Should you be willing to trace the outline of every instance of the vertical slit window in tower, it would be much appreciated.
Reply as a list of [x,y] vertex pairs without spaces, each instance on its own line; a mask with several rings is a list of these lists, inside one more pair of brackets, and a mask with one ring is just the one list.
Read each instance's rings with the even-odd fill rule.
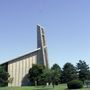
[[42,41],[43,39],[42,43],[44,47],[45,45],[45,39],[44,32],[43,28],[41,28],[42,32]]
[[46,36],[42,35],[43,41],[43,46],[45,46],[45,37]]
[[44,31],[43,28],[41,28],[42,32],[43,36],[44,35]]

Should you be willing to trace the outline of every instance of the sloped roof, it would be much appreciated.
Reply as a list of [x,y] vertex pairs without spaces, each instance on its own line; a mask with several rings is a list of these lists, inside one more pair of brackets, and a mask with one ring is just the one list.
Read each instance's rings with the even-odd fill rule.
[[8,63],[12,61],[15,61],[16,60],[24,57],[34,53],[41,49],[42,48],[37,48],[37,49],[31,52],[25,54],[17,57],[13,59],[12,59],[0,64],[1,65]]

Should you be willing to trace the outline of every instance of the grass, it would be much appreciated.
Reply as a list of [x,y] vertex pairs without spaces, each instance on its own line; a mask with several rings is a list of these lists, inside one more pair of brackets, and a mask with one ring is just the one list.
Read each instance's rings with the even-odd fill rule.
[[[64,90],[68,90],[66,84],[61,84],[59,85],[54,87],[54,89],[53,88],[52,86],[39,86],[35,87],[31,86],[25,87],[6,87],[0,88],[0,90]],[[90,88],[83,88],[81,89],[77,89],[80,90],[90,90]]]

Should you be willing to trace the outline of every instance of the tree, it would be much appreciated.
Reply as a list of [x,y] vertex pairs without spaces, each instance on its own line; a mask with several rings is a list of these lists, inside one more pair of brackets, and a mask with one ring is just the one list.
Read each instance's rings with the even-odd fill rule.
[[62,74],[61,75],[61,79],[62,83],[66,83],[70,81],[78,78],[76,68],[73,66],[74,65],[70,63],[66,63],[63,67]]
[[87,78],[87,80],[90,80],[90,70],[89,70]]
[[29,70],[28,77],[31,83],[31,85],[38,85],[39,83],[40,78],[41,80],[41,75],[43,72],[44,66],[40,65],[33,65],[31,69]]
[[56,71],[60,74],[61,73],[61,69],[59,65],[58,64],[54,64],[51,68],[51,70],[55,70]]
[[51,74],[52,72],[51,77],[51,78],[53,86],[54,88],[54,84],[58,85],[59,81],[60,82],[61,70],[60,66],[58,64],[54,64],[51,68]]
[[43,71],[43,73],[42,73],[40,78],[39,81],[41,84],[42,85],[46,85],[48,82],[49,86],[51,82],[51,76],[52,74],[51,69],[49,69],[45,68]]
[[86,63],[85,61],[79,60],[79,62],[77,64],[77,68],[79,76],[79,79],[83,81],[84,84],[85,79],[89,78],[88,77],[89,71],[89,67]]
[[5,71],[4,67],[0,66],[0,86],[2,87],[3,86],[7,86],[8,82],[8,80],[9,74]]

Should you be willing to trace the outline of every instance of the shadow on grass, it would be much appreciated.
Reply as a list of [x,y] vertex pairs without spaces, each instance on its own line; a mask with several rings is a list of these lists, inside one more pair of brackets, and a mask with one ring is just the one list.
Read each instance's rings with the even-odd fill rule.
[[34,88],[36,89],[32,89],[35,90],[53,90],[53,88]]
[[63,89],[66,90],[70,90],[67,88]]
[[[39,88],[37,89],[32,89],[35,90],[53,90],[55,88]],[[66,89],[63,90],[70,90],[66,88]]]
[[39,87],[36,86],[33,90],[53,90],[53,88],[51,87],[41,86],[43,87],[39,86],[41,87],[37,86]]

